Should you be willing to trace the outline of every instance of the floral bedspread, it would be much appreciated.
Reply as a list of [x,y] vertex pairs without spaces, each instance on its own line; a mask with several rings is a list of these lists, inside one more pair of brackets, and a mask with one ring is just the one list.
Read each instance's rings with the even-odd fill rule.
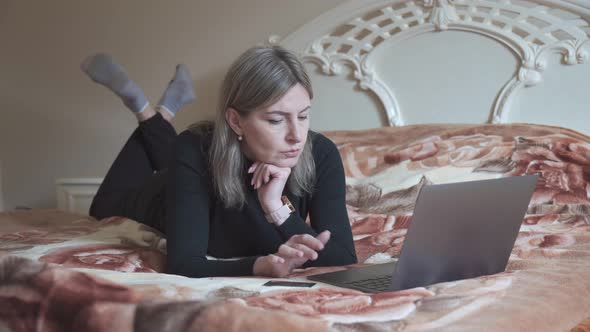
[[[570,331],[590,331],[590,138],[563,128],[532,125],[422,125],[405,127],[325,133],[338,145],[347,175],[347,206],[360,265],[392,261],[399,255],[409,225],[417,193],[423,184],[465,181],[537,173],[540,177],[505,272],[493,275],[389,293],[369,294],[318,283],[313,288],[265,287],[266,278],[210,278],[194,279],[165,274],[165,239],[156,231],[131,220],[117,217],[97,221],[88,216],[56,210],[13,211],[0,213],[0,330],[15,331],[247,331],[251,330],[318,331]],[[307,275],[353,267],[347,266],[296,270],[289,279],[304,280]]]

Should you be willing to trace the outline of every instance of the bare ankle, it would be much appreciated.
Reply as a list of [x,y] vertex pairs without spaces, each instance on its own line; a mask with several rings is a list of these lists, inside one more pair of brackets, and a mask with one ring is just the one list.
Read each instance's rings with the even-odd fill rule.
[[135,113],[136,119],[137,117],[138,122],[142,122],[147,120],[151,118],[156,115],[156,111],[150,106],[148,105],[143,111],[139,113]]
[[161,114],[161,115],[166,121],[171,122],[173,118],[173,116],[168,112],[160,108],[159,107],[157,112]]

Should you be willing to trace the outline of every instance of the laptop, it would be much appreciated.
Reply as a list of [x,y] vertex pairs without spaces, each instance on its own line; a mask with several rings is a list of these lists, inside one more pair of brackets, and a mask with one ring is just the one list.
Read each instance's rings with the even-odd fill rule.
[[466,182],[423,186],[418,195],[411,224],[406,235],[399,259],[394,263],[379,264],[341,271],[309,276],[308,279],[370,293],[394,291],[503,272],[505,269],[537,181],[537,175],[527,175]]

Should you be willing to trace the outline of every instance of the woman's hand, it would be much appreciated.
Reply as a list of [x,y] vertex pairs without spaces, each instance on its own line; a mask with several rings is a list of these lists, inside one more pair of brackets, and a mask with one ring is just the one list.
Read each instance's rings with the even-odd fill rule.
[[259,162],[254,162],[247,172],[249,173],[253,173],[251,184],[258,193],[258,197],[265,214],[268,214],[280,208],[283,204],[281,200],[282,193],[291,171],[291,168],[283,168],[272,165]]
[[253,268],[253,274],[257,276],[276,277],[283,277],[289,274],[295,269],[300,267],[309,260],[315,260],[318,256],[317,252],[323,249],[330,237],[330,232],[326,230],[315,237],[308,234],[293,235],[289,240],[279,247],[278,253],[260,257],[255,262]]

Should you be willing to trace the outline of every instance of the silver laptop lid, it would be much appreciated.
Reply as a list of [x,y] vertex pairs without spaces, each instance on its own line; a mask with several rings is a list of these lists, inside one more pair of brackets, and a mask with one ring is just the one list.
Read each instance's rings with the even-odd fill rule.
[[413,216],[392,280],[392,291],[428,285],[435,283],[462,279],[502,272],[505,268],[536,184],[537,175],[531,175],[467,182],[424,186],[418,196]]

